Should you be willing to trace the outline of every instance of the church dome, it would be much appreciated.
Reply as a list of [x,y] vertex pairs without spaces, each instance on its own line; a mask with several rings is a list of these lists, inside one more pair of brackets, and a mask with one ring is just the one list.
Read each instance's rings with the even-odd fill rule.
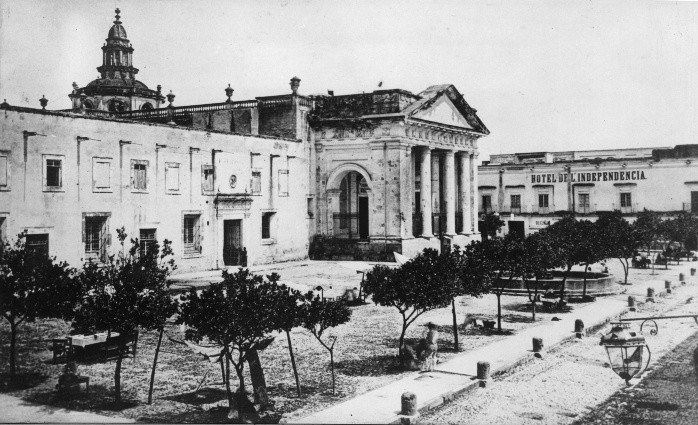
[[86,88],[109,87],[134,87],[144,89],[149,89],[146,85],[140,81],[133,79],[111,78],[101,78],[94,80],[87,84]]
[[128,41],[127,36],[125,29],[121,24],[120,17],[119,12],[120,14],[120,9],[117,8],[115,11],[116,12],[115,21],[113,21],[114,25],[110,28],[107,39],[119,39]]

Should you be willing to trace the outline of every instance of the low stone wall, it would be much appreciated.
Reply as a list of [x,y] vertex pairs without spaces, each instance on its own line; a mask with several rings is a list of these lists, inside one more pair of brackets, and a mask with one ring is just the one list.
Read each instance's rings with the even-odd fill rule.
[[[616,294],[622,292],[622,287],[616,283],[613,275],[589,272],[586,279],[587,295],[595,296]],[[565,285],[565,292],[571,296],[582,296],[584,285],[584,272],[569,272]],[[538,279],[539,291],[540,295],[548,289],[552,289],[557,292],[561,289],[563,272],[553,271],[551,279]],[[512,295],[527,295],[528,293],[525,285],[522,279],[514,279],[510,282],[506,278],[502,279],[507,282],[504,293]],[[531,281],[527,283],[531,289],[535,289],[536,281]]]
[[395,261],[393,252],[402,253],[402,247],[399,242],[383,241],[368,241],[331,238],[320,236],[316,236],[310,244],[309,253],[310,260],[361,261]]

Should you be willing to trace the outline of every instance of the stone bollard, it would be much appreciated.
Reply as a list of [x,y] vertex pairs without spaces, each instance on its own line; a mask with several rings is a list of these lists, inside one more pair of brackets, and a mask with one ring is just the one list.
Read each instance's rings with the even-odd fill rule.
[[490,363],[485,361],[479,361],[477,364],[477,378],[479,381],[479,386],[483,388],[487,386],[487,382],[490,377]]
[[584,324],[582,320],[580,319],[576,319],[575,322],[574,328],[576,336],[576,338],[581,339],[583,336],[584,328]]
[[665,289],[667,294],[671,294],[672,292],[671,281],[667,280],[665,280]]
[[534,353],[538,353],[541,352],[544,346],[542,338],[538,338],[534,337],[532,341],[533,343],[533,351]]
[[690,274],[691,276],[695,276],[696,274],[696,268],[691,268],[690,270]]
[[634,296],[628,296],[628,303],[629,311],[634,312],[637,310],[636,305],[636,300]]
[[416,419],[418,415],[417,404],[417,399],[415,394],[410,392],[404,392],[401,397],[401,411],[399,416],[401,417],[401,425],[407,425],[416,424]]
[[653,302],[655,301],[654,296],[655,292],[654,288],[648,287],[647,290],[647,296],[646,301],[649,302]]
[[679,273],[679,281],[682,285],[686,283],[685,281],[685,277],[684,273]]

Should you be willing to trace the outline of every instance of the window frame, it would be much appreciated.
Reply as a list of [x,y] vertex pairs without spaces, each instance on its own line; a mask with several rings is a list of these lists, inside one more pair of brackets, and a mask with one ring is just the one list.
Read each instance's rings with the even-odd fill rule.
[[[510,208],[513,209],[521,209],[521,204],[522,196],[519,192],[515,194],[510,194]],[[515,199],[518,202],[514,202]]]
[[[142,254],[147,254],[150,250],[154,249],[154,246],[157,241],[157,228],[139,228],[139,252]],[[144,237],[144,232],[152,232],[152,237],[147,237],[149,238]]]
[[[166,194],[176,195],[181,193],[181,164],[176,162],[165,162],[165,180],[164,185]],[[168,184],[169,184],[168,177],[175,171],[169,171],[176,168],[176,189],[171,189]]]
[[[149,161],[147,160],[131,159],[130,171],[130,181],[131,191],[135,193],[148,193],[149,181],[148,175]],[[144,187],[136,187],[136,165],[140,165],[144,166],[144,178],[142,179]]]
[[[65,155],[44,154],[42,157],[42,184],[44,192],[65,192],[64,185],[63,170],[63,166],[65,162]],[[58,185],[49,185],[48,178],[48,161],[60,161],[60,165],[58,175]]]
[[0,191],[10,191],[10,180],[11,176],[10,163],[10,151],[0,151],[0,163],[4,158],[5,168],[5,184],[1,184],[1,178],[0,181]]
[[[110,193],[113,191],[112,184],[112,164],[113,158],[107,157],[92,157],[92,189],[94,193]],[[96,169],[96,165],[102,163],[107,163],[108,182],[108,186],[104,187],[97,186],[97,182],[95,176]]]
[[[109,231],[109,220],[111,216],[111,212],[98,212],[94,213],[83,213],[82,222],[82,250],[85,260],[90,261],[103,262],[107,261],[112,241],[111,235]],[[101,224],[98,230],[99,234],[97,238],[97,250],[91,249],[88,250],[87,244],[93,242],[88,240],[90,237],[88,233],[88,223],[97,221]]]
[[[278,169],[278,197],[289,197],[290,187],[290,183],[289,179],[290,177],[288,169]],[[285,189],[283,186],[285,182]]]
[[[209,195],[213,194],[215,189],[214,186],[214,181],[213,177],[214,173],[214,169],[213,165],[207,164],[201,164],[201,191],[203,195]],[[206,179],[206,172],[210,170],[210,189],[207,189],[207,185],[208,179]]]
[[[251,173],[250,188],[250,192],[252,196],[261,196],[262,194],[262,174],[261,170],[253,169]],[[258,189],[256,191],[255,188],[255,177],[258,177],[259,185]]]
[[620,208],[632,208],[632,192],[627,191],[629,192],[620,192]]
[[[480,197],[480,207],[483,212],[486,213],[493,211],[492,206],[492,194],[482,194]],[[487,202],[485,202],[485,199],[487,199]]]
[[[260,238],[263,244],[271,244],[276,243],[276,232],[275,225],[276,211],[263,211],[262,214],[261,226],[260,230],[261,230]],[[265,236],[265,226],[267,231]]]
[[30,243],[30,238],[36,238],[40,236],[45,236],[45,246],[41,249],[45,250],[45,256],[48,257],[50,256],[50,237],[49,233],[33,233],[25,235],[25,248],[28,250],[33,250],[37,248],[30,248],[30,246],[35,247],[42,245],[35,243]]
[[[188,258],[200,256],[202,255],[202,243],[203,238],[202,231],[202,213],[194,211],[187,211],[182,213],[182,254],[183,258]],[[189,241],[187,229],[187,220],[191,219],[195,220],[191,228],[191,241]]]

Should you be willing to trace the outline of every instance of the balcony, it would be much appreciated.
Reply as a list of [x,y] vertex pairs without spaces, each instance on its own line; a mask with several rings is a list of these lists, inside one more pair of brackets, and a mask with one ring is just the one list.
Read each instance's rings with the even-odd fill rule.
[[621,205],[614,203],[613,203],[611,208],[613,211],[617,210],[621,212],[623,214],[629,214],[636,213],[638,210],[638,205],[637,203],[629,205]]
[[533,206],[532,209],[533,212],[539,214],[549,214],[554,212],[555,210],[553,206]]
[[575,205],[575,212],[579,214],[591,214],[595,212],[596,210],[596,204],[579,204]]

